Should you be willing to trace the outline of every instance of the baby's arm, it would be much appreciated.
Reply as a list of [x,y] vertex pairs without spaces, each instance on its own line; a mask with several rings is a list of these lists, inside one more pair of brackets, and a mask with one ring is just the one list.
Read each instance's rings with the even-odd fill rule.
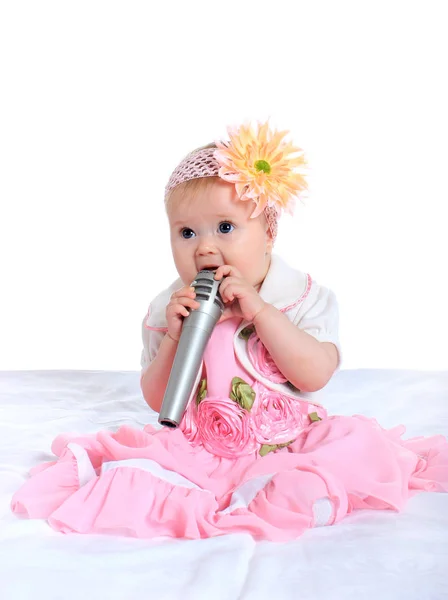
[[141,378],[141,387],[144,398],[147,403],[154,411],[159,412],[161,407],[165,391],[177,348],[178,342],[173,339],[168,335],[165,335],[161,343],[156,356],[144,372]]
[[190,286],[185,286],[172,293],[170,301],[166,308],[167,332],[161,342],[156,355],[144,372],[141,378],[141,388],[145,400],[150,407],[157,412],[160,412],[161,406],[175,356],[182,329],[183,319],[189,314],[189,310],[198,308],[199,304],[195,299],[196,294],[194,289]]
[[299,328],[294,324],[280,311],[270,304],[265,304],[262,310],[258,313],[253,321],[259,338],[269,352],[280,371],[294,386],[305,392],[314,392],[325,386],[332,376],[338,365],[338,352],[334,344],[327,342],[320,342],[312,336]]

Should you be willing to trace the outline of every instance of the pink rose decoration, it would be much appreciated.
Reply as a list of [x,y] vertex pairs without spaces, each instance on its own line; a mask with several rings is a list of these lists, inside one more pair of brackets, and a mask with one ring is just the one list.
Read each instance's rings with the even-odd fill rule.
[[256,440],[261,444],[268,444],[273,445],[286,443],[295,439],[308,423],[307,413],[302,411],[301,402],[280,393],[262,389],[257,390],[257,397],[251,412],[252,427]]
[[199,436],[198,429],[196,421],[197,412],[196,401],[193,397],[186,409],[182,420],[179,426],[179,428],[192,445],[194,446],[198,445],[199,441]]
[[197,409],[197,426],[200,439],[207,450],[216,455],[228,458],[234,458],[249,454],[256,449],[256,443],[250,425],[249,413],[240,407],[238,403],[229,398],[221,397],[206,397],[200,403]]
[[259,339],[257,335],[251,335],[248,340],[248,345],[247,347],[250,360],[258,372],[274,383],[285,383],[287,380],[279,370],[266,348]]

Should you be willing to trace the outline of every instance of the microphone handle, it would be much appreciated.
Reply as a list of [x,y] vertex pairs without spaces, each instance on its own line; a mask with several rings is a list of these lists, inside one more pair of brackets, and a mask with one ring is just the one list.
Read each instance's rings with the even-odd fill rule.
[[219,310],[213,314],[203,312],[199,309],[190,313],[189,317],[185,320],[167,385],[158,420],[163,425],[174,428],[179,426],[191,395],[206,346],[210,338],[220,314]]

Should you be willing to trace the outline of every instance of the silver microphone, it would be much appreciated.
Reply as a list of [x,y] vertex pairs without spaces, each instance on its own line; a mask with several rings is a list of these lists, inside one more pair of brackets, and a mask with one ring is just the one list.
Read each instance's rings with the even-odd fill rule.
[[196,298],[200,305],[197,309],[191,310],[189,315],[184,319],[180,338],[171,370],[158,419],[159,424],[173,428],[179,427],[192,392],[205,349],[215,326],[222,314],[224,306],[218,291],[221,281],[214,280],[215,270],[204,269],[199,272],[191,285],[195,288]]

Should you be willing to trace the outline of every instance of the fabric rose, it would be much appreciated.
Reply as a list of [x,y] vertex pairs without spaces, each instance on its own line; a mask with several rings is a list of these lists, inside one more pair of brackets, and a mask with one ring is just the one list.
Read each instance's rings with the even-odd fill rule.
[[289,397],[278,392],[263,389],[257,390],[257,397],[251,412],[251,417],[252,427],[256,440],[262,445],[267,444],[271,445],[284,444],[290,442],[296,438],[299,434],[308,424],[308,415],[302,411],[302,404],[299,400]]
[[240,407],[238,403],[229,398],[221,397],[207,397],[202,400],[197,408],[197,414],[196,421],[200,440],[208,451],[216,455],[228,458],[234,458],[249,454],[255,450],[257,446],[250,425],[249,413]]
[[250,360],[258,372],[274,383],[285,383],[287,380],[279,370],[266,348],[258,337],[257,335],[252,335],[248,340],[248,344],[247,348]]
[[202,379],[199,384],[196,393],[196,398],[191,400],[187,406],[182,420],[179,427],[191,444],[195,447],[199,442],[199,438],[196,420],[197,416],[197,405],[206,397],[207,391],[207,383],[206,379]]
[[197,417],[197,411],[196,402],[194,397],[189,403],[186,409],[182,420],[179,426],[179,428],[183,433],[190,443],[194,446],[198,445],[200,440],[196,421]]

